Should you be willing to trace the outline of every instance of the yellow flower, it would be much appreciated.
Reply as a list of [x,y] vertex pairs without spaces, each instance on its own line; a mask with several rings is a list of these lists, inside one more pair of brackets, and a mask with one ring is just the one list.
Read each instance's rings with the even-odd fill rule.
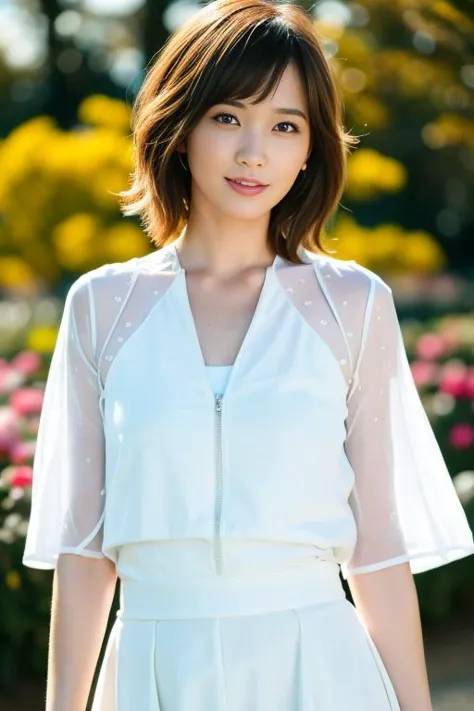
[[12,570],[6,573],[5,577],[5,581],[7,588],[14,591],[19,589],[21,586],[21,577],[17,571]]
[[333,232],[334,240],[327,245],[336,250],[333,256],[339,259],[348,260],[352,259],[375,272],[430,273],[438,271],[446,265],[446,257],[442,249],[432,235],[423,231],[405,231],[401,225],[387,223],[367,228],[359,225],[350,217],[344,216],[339,219]]
[[420,230],[407,233],[404,242],[402,254],[406,265],[409,270],[429,273],[441,270],[445,265],[447,260],[445,254],[440,245],[436,242],[432,236],[425,232]]
[[109,127],[121,132],[130,130],[131,109],[124,101],[104,95],[95,94],[88,97],[81,103],[78,112],[78,116],[81,122],[92,125]]
[[466,30],[472,30],[474,27],[474,23],[469,18],[467,14],[462,12],[455,7],[452,2],[448,2],[445,0],[437,0],[431,4],[431,10],[442,19],[452,23],[461,29]]
[[104,231],[101,236],[100,243],[101,257],[103,262],[121,262],[136,257],[143,256],[150,252],[150,245],[144,232],[138,227],[132,223],[128,222],[124,222],[116,224]]
[[405,185],[407,181],[407,172],[403,164],[392,158],[383,155],[372,149],[359,149],[348,159],[348,182],[346,190],[348,196],[357,200],[365,200],[376,197],[379,193],[392,193],[400,191]]
[[337,222],[333,233],[335,240],[330,247],[335,250],[334,258],[347,260],[352,259],[363,265],[367,262],[367,254],[370,247],[370,237],[371,231],[359,225],[351,218],[345,216],[341,216]]
[[456,81],[456,76],[452,68],[445,63],[432,57],[422,57],[408,50],[398,49],[387,49],[378,52],[373,67],[373,76],[378,90],[388,81],[393,85],[395,90],[409,97],[431,96],[434,85],[449,86]]
[[8,256],[4,257],[0,257],[0,285],[6,288],[27,287],[34,286],[37,280],[34,273],[24,259],[14,256]]
[[438,149],[451,146],[464,145],[470,148],[474,147],[474,122],[466,118],[455,114],[446,113],[439,116],[436,120],[425,125],[422,132],[423,139],[428,146],[433,149]]
[[29,333],[27,339],[27,348],[43,354],[49,354],[53,352],[57,337],[57,328],[44,326],[42,327],[34,327]]
[[123,170],[121,166],[117,165],[109,168],[104,167],[96,177],[92,187],[93,194],[97,204],[104,209],[116,208],[118,204],[118,200],[117,195],[120,191],[125,190],[128,184],[128,171]]
[[314,24],[317,31],[320,37],[324,37],[324,39],[331,39],[335,41],[340,39],[344,32],[344,26],[340,24],[331,23],[323,20],[315,20]]
[[401,250],[404,234],[402,229],[399,225],[390,223],[385,223],[375,227],[371,232],[370,243],[370,259],[377,263],[388,263],[392,260],[396,260]]
[[356,66],[360,69],[372,69],[374,57],[373,51],[373,47],[361,33],[355,30],[344,28],[344,32],[341,36],[339,43],[339,54],[344,60],[341,65],[345,68],[349,66]]
[[378,97],[364,93],[358,93],[346,92],[345,97],[345,103],[353,119],[360,125],[367,124],[368,130],[379,130],[389,125],[390,121],[390,113],[388,109]]
[[76,213],[58,225],[53,232],[52,241],[56,248],[58,259],[62,266],[73,272],[81,272],[88,269],[89,265],[95,262],[96,257],[99,247],[99,241],[100,227],[98,218],[94,215],[83,213]]

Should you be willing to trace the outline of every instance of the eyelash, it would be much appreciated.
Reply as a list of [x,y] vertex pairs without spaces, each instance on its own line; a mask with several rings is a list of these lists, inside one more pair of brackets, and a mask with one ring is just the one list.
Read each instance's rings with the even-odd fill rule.
[[[284,122],[280,122],[276,125],[279,126],[284,125],[291,126],[294,130],[290,132],[287,131],[283,132],[279,131],[280,133],[287,134],[296,133],[300,131],[297,125],[291,122],[286,121]],[[229,116],[233,118],[237,118],[233,114],[222,112],[213,116],[213,120],[214,120],[218,123],[222,123],[222,125],[232,125],[227,123],[227,124],[217,120],[220,117],[225,116]]]

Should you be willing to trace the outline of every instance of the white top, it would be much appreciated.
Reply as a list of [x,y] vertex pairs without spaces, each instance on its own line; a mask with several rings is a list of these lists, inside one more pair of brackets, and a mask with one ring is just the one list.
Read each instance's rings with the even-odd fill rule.
[[[117,560],[120,551],[140,542],[172,542],[171,556],[181,541],[212,542],[217,573],[231,574],[240,563],[231,554],[233,542],[246,541],[256,561],[263,543],[277,548],[288,564],[305,550],[322,559],[339,563],[345,577],[409,561],[414,574],[474,553],[473,536],[417,392],[408,363],[390,288],[379,276],[358,264],[300,250],[304,264],[296,267],[277,256],[268,270],[255,314],[231,371],[206,370],[188,298],[185,273],[173,243],[154,253],[122,263],[106,264],[79,277],[69,290],[47,383],[34,464],[32,507],[23,562],[30,567],[53,568],[60,552]],[[212,384],[226,387],[222,399],[216,396]]]
[[232,369],[232,365],[225,365],[223,366],[206,366],[206,368],[214,394],[224,394]]

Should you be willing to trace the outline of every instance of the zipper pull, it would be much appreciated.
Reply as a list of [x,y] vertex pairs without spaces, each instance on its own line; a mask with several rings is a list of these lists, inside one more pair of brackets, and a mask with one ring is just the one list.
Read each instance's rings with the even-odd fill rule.
[[222,395],[216,395],[216,410],[217,412],[221,412],[222,408]]

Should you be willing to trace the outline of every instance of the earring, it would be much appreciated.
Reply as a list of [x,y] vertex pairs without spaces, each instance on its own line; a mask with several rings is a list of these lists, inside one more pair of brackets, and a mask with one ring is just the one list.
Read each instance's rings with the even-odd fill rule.
[[306,161],[304,165],[303,165],[301,170],[304,171],[305,171],[307,167],[307,165]]
[[177,152],[178,158],[185,171],[189,171],[189,167],[184,163],[180,152]]

